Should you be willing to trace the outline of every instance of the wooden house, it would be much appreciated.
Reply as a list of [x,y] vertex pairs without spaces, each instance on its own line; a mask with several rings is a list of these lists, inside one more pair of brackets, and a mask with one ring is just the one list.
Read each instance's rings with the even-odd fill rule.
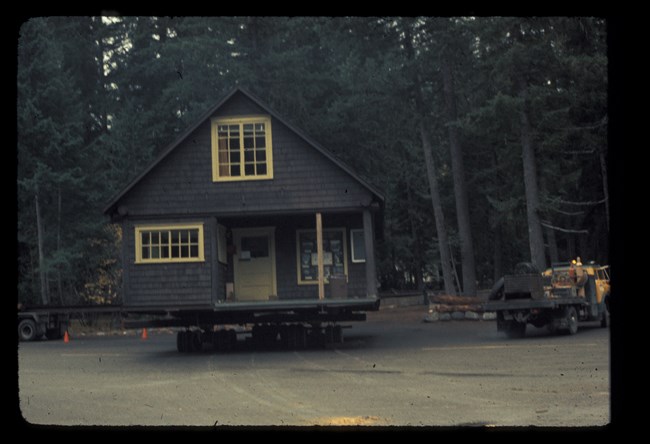
[[170,145],[105,207],[105,214],[123,227],[123,306],[132,309],[182,309],[209,310],[242,307],[312,306],[315,302],[342,305],[377,301],[377,283],[374,258],[376,227],[380,226],[384,199],[380,192],[324,148],[286,121],[256,97],[238,87],[229,93]]

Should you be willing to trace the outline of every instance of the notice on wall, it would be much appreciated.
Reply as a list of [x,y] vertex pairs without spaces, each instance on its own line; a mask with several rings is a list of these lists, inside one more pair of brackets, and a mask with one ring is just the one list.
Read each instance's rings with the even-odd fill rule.
[[[324,273],[325,281],[329,281],[329,276],[339,274],[345,274],[345,229],[325,229],[323,232],[323,251]],[[299,275],[299,282],[303,283],[318,282],[318,261],[316,235],[316,230],[299,230],[297,235],[298,245]]]

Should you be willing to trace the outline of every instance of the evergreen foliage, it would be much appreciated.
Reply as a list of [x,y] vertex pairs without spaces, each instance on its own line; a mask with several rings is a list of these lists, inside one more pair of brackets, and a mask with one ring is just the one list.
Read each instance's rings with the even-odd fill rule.
[[[521,18],[499,17],[464,18],[182,17],[46,17],[26,20],[18,38],[17,111],[18,294],[20,303],[62,303],[119,302],[120,234],[102,215],[102,206],[184,130],[235,85],[247,88],[386,193],[385,237],[377,249],[380,279],[384,289],[443,288],[440,249],[450,251],[456,276],[452,285],[462,292],[463,272],[470,273],[466,254],[473,255],[473,272],[479,288],[489,288],[492,282],[520,261],[531,261],[529,196],[522,161],[522,142],[526,136],[534,156],[537,209],[547,263],[577,256],[607,263],[609,230],[606,178],[608,116],[606,22],[597,18]],[[420,121],[429,137],[449,246],[440,246],[425,165]],[[467,201],[468,212],[460,211],[459,190]],[[465,217],[470,236],[458,229]],[[451,74],[452,83],[445,83],[444,68]],[[463,172],[451,156],[460,155]],[[464,179],[463,191],[458,189],[459,173]]]

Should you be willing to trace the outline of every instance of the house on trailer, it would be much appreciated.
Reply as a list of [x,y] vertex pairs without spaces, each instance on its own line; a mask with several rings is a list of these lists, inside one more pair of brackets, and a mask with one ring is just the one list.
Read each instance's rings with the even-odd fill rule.
[[381,223],[384,199],[380,192],[358,176],[347,166],[248,92],[237,87],[164,150],[162,154],[109,203],[104,210],[113,223],[121,223],[123,236],[123,300],[125,308],[145,310],[224,309],[230,307],[275,307],[307,305],[316,301],[357,302],[377,302],[377,290],[374,251],[377,228]]

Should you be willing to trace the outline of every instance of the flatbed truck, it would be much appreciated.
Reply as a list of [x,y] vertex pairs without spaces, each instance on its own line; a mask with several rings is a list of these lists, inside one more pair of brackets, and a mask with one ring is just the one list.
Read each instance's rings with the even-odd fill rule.
[[592,263],[583,266],[579,260],[568,263],[554,264],[542,273],[537,272],[530,264],[522,264],[515,268],[515,273],[499,279],[493,288],[484,307],[485,311],[497,312],[497,331],[505,333],[509,337],[513,338],[525,336],[526,326],[530,324],[536,327],[547,327],[551,332],[578,333],[578,322],[599,321],[602,327],[607,327],[609,323],[610,280],[608,266],[602,266]]

